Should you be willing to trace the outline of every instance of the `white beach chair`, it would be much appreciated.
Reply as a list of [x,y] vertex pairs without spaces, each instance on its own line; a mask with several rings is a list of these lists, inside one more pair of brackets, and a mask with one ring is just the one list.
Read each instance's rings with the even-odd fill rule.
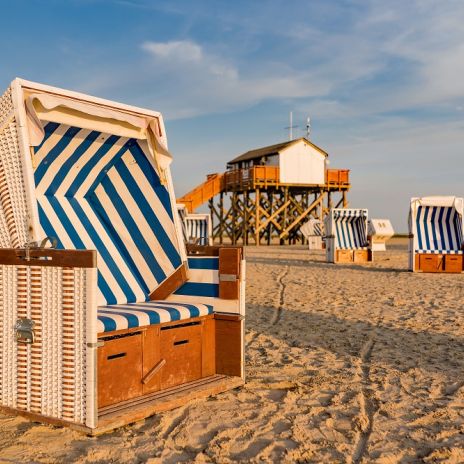
[[[185,247],[176,210],[163,118],[159,113],[17,79],[0,98],[0,409],[38,420],[71,426],[86,433],[97,434],[182,404],[190,399],[208,396],[243,384],[244,259],[241,247]],[[57,249],[45,248],[39,244],[48,236]]]
[[305,223],[301,226],[300,230],[303,235],[308,241],[308,246],[309,250],[322,250],[323,248],[324,225],[323,221],[317,219],[311,218]]
[[338,263],[354,262],[358,263],[372,261],[374,258],[367,239],[367,229],[368,213],[367,209],[331,209],[325,220],[326,244],[326,256],[327,262]]
[[409,267],[410,271],[434,272],[445,272],[458,273],[463,271],[464,240],[463,235],[463,198],[451,196],[431,196],[419,198],[412,198],[410,203],[409,226],[410,237],[409,242]]
[[370,219],[368,222],[368,238],[372,251],[386,251],[386,242],[391,239],[394,235],[394,230],[390,220],[386,219]]

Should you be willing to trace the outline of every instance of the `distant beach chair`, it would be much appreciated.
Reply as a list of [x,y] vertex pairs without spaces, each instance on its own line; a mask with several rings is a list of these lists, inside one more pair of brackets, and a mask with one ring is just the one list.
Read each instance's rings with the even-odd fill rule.
[[213,246],[212,231],[212,226],[211,215],[206,213],[188,213],[184,205],[179,203],[178,202],[177,208],[182,227],[182,230],[185,243],[194,244],[205,246]]
[[324,225],[323,221],[313,218],[311,218],[305,223],[301,226],[300,230],[301,232],[308,242],[308,246],[309,250],[322,250],[324,247],[324,243],[323,239],[324,235]]
[[175,209],[175,198],[170,170],[171,156],[167,150],[163,119],[160,113],[22,80],[16,79],[0,98],[0,410],[24,415],[30,419],[69,426],[89,434],[99,434],[199,398],[216,394],[244,383],[244,366],[245,264],[242,247],[204,247],[185,243]]
[[209,246],[213,245],[212,234],[212,223],[210,214],[194,213],[189,213],[185,218],[186,229],[189,243],[193,243],[198,245]]
[[370,219],[368,222],[368,238],[372,251],[386,251],[386,242],[391,239],[394,235],[394,230],[390,220],[386,219]]
[[463,235],[463,198],[451,196],[431,196],[419,198],[412,198],[410,203],[409,224],[409,267],[410,271],[459,273],[463,271],[464,240]]
[[373,254],[367,238],[367,233],[368,209],[331,209],[325,220],[326,246],[326,256],[327,262],[338,263],[347,263],[351,262],[360,263],[371,261],[373,260]]

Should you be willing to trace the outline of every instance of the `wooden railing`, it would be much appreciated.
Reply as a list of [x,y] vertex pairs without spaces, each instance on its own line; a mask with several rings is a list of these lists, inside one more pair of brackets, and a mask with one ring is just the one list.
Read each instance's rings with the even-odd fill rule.
[[[224,191],[237,190],[278,185],[280,182],[280,170],[278,166],[254,166],[249,168],[226,171],[224,174],[212,174],[208,175],[206,181],[176,201],[179,203],[183,203],[189,212],[193,212],[197,208],[219,193]],[[333,187],[349,187],[349,170],[328,169],[326,172],[326,185]]]
[[350,184],[349,177],[349,170],[348,170],[327,169],[326,172],[326,184],[331,185],[337,185],[341,186]]
[[258,184],[262,186],[279,184],[279,167],[275,166],[255,166],[243,169],[227,171],[224,175],[224,189],[248,187],[253,187]]

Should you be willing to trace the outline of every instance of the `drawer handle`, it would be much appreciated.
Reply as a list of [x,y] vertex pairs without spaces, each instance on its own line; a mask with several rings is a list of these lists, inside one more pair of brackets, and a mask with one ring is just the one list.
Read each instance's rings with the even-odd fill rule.
[[161,359],[144,377],[142,380],[142,384],[144,384],[148,383],[157,372],[166,364],[166,360],[165,359]]
[[181,340],[174,342],[174,346],[181,345],[189,343],[189,340]]
[[124,357],[128,354],[126,352],[122,352],[122,353],[115,354],[107,356],[107,360],[110,360]]

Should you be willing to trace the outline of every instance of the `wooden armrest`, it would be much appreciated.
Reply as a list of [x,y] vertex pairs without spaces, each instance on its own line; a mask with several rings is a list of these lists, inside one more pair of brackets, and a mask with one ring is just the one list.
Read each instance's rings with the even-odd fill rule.
[[42,248],[17,249],[9,248],[0,248],[0,264],[7,265],[38,266],[61,267],[92,268],[96,268],[97,255],[95,250],[61,250]]

